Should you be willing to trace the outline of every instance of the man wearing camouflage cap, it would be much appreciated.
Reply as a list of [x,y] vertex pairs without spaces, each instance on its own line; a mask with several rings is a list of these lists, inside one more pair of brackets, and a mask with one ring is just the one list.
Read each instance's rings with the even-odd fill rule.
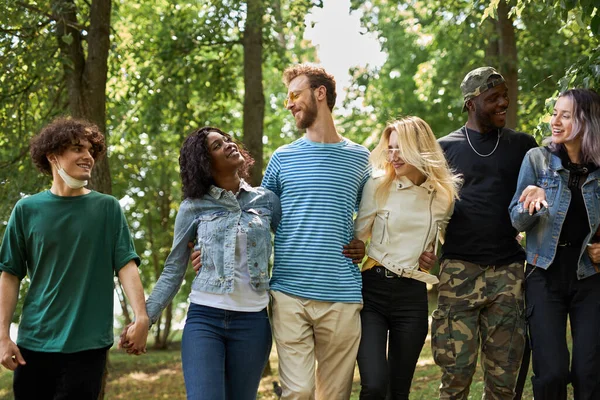
[[481,346],[485,384],[484,399],[513,399],[515,386],[525,343],[524,335],[525,327],[522,285],[523,281],[525,253],[515,237],[519,234],[512,226],[509,216],[508,207],[515,190],[521,162],[526,152],[537,145],[532,136],[505,128],[506,114],[509,104],[508,89],[503,76],[492,67],[481,67],[468,73],[461,84],[464,102],[463,111],[469,112],[466,125],[439,140],[450,166],[464,176],[464,184],[447,229],[441,261],[438,306],[432,316],[432,345],[435,362],[442,368],[443,374],[440,389],[440,399],[467,399],[479,352]]

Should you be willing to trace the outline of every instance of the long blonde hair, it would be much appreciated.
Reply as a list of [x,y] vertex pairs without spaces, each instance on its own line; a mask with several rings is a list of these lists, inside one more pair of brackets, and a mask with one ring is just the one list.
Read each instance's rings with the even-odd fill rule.
[[400,158],[405,162],[417,168],[434,186],[435,190],[446,197],[450,206],[454,200],[458,198],[458,193],[463,180],[461,176],[453,173],[448,164],[441,148],[429,125],[419,117],[413,116],[409,116],[390,122],[384,130],[379,143],[371,153],[370,160],[374,170],[384,170],[383,180],[376,190],[375,194],[378,204],[383,204],[388,198],[390,186],[397,176],[394,169],[388,158],[388,149],[391,132],[396,132],[398,136]]

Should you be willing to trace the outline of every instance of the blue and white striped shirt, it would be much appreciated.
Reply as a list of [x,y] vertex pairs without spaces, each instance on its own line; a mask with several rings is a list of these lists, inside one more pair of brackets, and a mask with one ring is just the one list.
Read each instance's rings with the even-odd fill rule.
[[315,143],[303,137],[288,145],[280,147],[273,155],[268,165],[261,185],[280,196],[282,211],[282,218],[275,235],[275,253],[273,273],[270,284],[272,290],[309,299],[332,302],[361,303],[361,275],[358,267],[342,254],[342,246],[353,240],[353,215],[360,201],[363,186],[369,176],[368,149],[345,138],[340,143]]

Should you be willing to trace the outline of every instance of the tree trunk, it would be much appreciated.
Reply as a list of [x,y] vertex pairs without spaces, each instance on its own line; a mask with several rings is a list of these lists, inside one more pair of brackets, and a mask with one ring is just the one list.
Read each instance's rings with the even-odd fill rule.
[[169,341],[168,341],[170,333],[172,322],[173,313],[172,312],[173,306],[173,302],[169,303],[164,312],[165,319],[165,323],[159,348],[164,350],[168,348]]
[[[255,186],[260,185],[262,179],[263,161],[263,145],[262,141],[264,125],[265,101],[263,90],[262,75],[262,34],[264,9],[262,0],[247,0],[247,6],[248,10],[243,40],[244,52],[244,82],[245,86],[243,124],[244,144],[255,160],[255,164],[251,176],[251,184]],[[268,360],[262,376],[272,375],[272,369]]]
[[286,49],[286,39],[284,33],[284,23],[281,11],[281,0],[272,0],[271,5],[276,25],[276,30],[278,33],[277,37],[278,39],[279,45],[281,49]]
[[127,302],[125,294],[121,284],[120,281],[117,280],[114,285],[114,288],[117,294],[121,308],[122,313],[124,318],[124,324],[127,325],[131,323],[132,321],[127,304]]
[[[110,30],[111,0],[93,0],[90,7],[89,24],[87,39],[87,58],[85,54],[81,32],[83,28],[79,23],[77,17],[77,8],[73,0],[53,0],[52,7],[56,21],[56,33],[58,42],[63,58],[63,65],[68,92],[69,110],[73,117],[86,119],[97,125],[104,134],[106,127],[106,99],[107,65],[110,43]],[[94,166],[90,187],[103,193],[112,194],[112,187],[109,166],[107,158],[103,158]]]
[[517,48],[514,25],[512,19],[508,17],[509,7],[505,1],[500,1],[498,5],[498,20],[496,23],[496,27],[499,38],[499,67],[501,72],[505,78],[508,87],[510,99],[510,105],[507,113],[506,126],[512,129],[517,128],[518,88],[518,61]]
[[263,145],[262,141],[264,120],[265,102],[262,79],[262,52],[263,0],[247,0],[247,16],[243,39],[244,53],[244,84],[245,88],[243,122],[243,137],[244,145],[256,161],[251,176],[251,184],[255,186],[260,184],[262,178],[263,160]]
[[153,348],[156,349],[160,349],[161,337],[162,331],[161,327],[162,323],[162,312],[161,314],[154,325],[155,327],[154,340],[154,344]]
[[[159,249],[169,247],[169,243],[168,236],[163,233],[169,229],[170,195],[170,186],[166,177],[163,172],[160,187],[163,189],[156,191],[165,193],[162,196],[158,194],[155,203],[158,207],[159,221],[159,229],[162,234],[156,235],[153,228],[154,224],[152,213],[147,213],[147,239],[152,251],[152,261],[154,268],[154,275],[155,281],[158,281],[162,272],[163,263],[160,260],[165,258],[160,256]],[[172,323],[173,311],[172,313],[173,306],[171,302],[162,313],[155,325],[154,342],[154,349],[167,349],[169,344],[169,339]],[[162,243],[157,244],[157,240]],[[164,328],[162,325],[164,320]]]
[[[161,275],[160,265],[160,261],[157,248],[155,242],[155,237],[153,227],[152,214],[148,213],[146,218],[147,222],[147,230],[146,228],[148,242],[152,251],[152,261],[154,269],[154,277],[156,283]],[[155,324],[154,337],[154,346],[155,350],[160,348],[162,329],[161,330],[162,320],[162,314],[161,314]]]
[[[104,134],[106,126],[106,100],[107,64],[110,42],[110,30],[111,0],[93,0],[90,6],[89,27],[84,28],[88,30],[87,45],[87,59],[84,51],[82,33],[83,28],[77,18],[77,7],[74,0],[51,0],[53,16],[56,21],[56,36],[61,52],[66,85],[68,89],[69,110],[73,117],[86,119],[97,125]],[[90,188],[111,195],[112,189],[109,166],[107,158],[103,158],[94,166]],[[108,358],[102,381],[102,387],[99,399],[104,399],[107,374]]]

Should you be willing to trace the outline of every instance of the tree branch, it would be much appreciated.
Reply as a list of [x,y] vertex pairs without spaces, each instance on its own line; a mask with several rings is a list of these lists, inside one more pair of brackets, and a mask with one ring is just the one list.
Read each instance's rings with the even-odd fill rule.
[[16,91],[12,93],[9,93],[1,97],[0,96],[0,100],[4,100],[14,96],[17,96],[21,94],[29,91],[29,90],[39,78],[39,76],[35,75],[32,80],[28,82],[26,86],[22,89]]
[[7,161],[1,162],[0,163],[0,169],[3,169],[15,164],[25,159],[29,152],[29,147],[27,146],[23,148],[22,148],[20,152],[12,159]]
[[40,9],[29,4],[27,4],[21,1],[16,1],[16,4],[21,7],[28,10],[38,14],[41,15],[45,16],[53,21],[54,19],[53,15],[46,12]]

